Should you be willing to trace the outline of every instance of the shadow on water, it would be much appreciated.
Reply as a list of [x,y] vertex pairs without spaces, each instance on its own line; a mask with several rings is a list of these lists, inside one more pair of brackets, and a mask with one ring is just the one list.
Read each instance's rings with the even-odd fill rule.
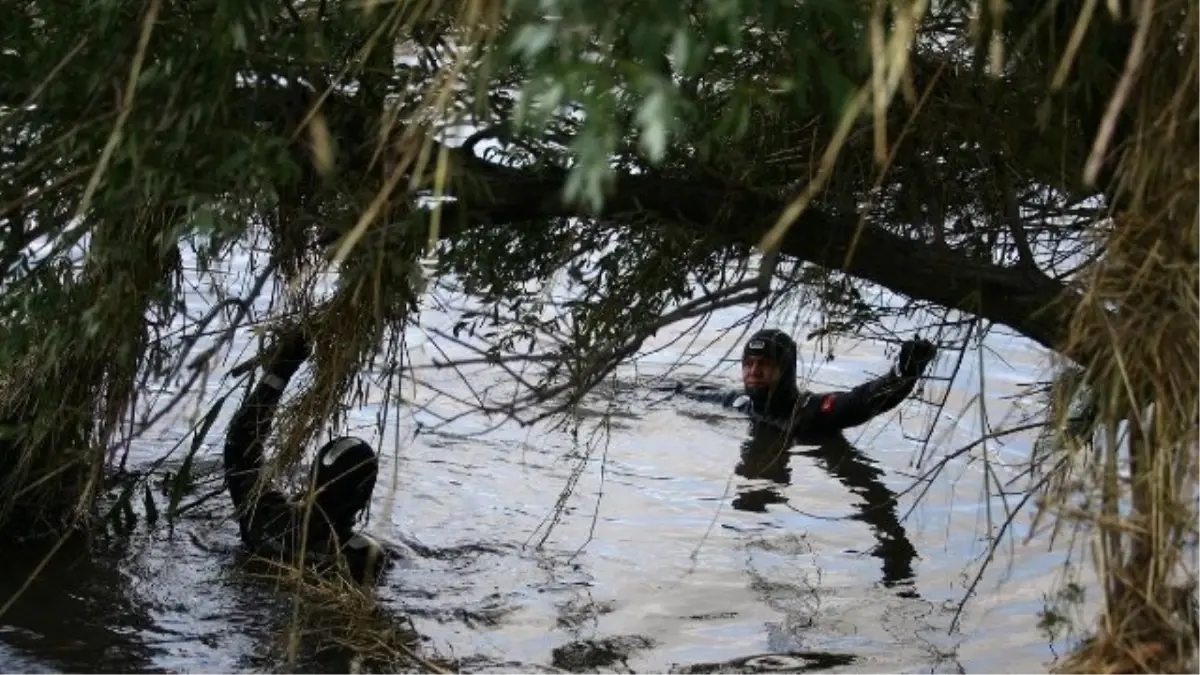
[[[0,606],[13,601],[0,618],[0,672],[170,673],[175,672],[390,672],[414,670],[411,661],[370,659],[335,638],[349,630],[343,613],[325,597],[292,593],[293,585],[278,578],[278,569],[248,557],[237,544],[235,530],[222,514],[226,509],[218,501],[207,514],[203,509],[169,525],[140,523],[133,532],[121,536],[77,534],[64,540],[55,551],[56,540],[44,540],[6,548],[0,579]],[[378,605],[371,612],[357,611],[355,629],[395,641],[399,657],[412,652],[419,637],[399,609]],[[288,634],[301,636],[289,660],[286,641]],[[451,552],[429,550],[430,555],[455,555]]]
[[69,672],[166,672],[153,665],[160,652],[146,640],[156,623],[137,595],[131,571],[122,562],[128,555],[133,542],[75,536],[68,537],[55,552],[56,541],[41,541],[6,548],[0,580],[0,604],[14,600],[0,618],[0,658],[6,671],[43,672],[58,670]]

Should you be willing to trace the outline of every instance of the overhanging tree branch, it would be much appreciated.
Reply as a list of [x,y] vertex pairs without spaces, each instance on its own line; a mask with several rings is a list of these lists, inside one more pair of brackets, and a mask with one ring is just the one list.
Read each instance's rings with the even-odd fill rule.
[[[906,238],[869,223],[860,223],[857,214],[840,215],[811,207],[782,240],[781,254],[830,269],[839,270],[907,296],[982,317],[1010,327],[1050,349],[1060,348],[1068,314],[1061,301],[1068,287],[1035,269],[1005,267],[974,258],[952,249]],[[592,214],[564,203],[560,197],[566,173],[550,170],[526,173],[499,167],[483,170],[477,161],[469,160],[470,168],[460,179],[455,202],[443,205],[443,237],[454,237],[465,228],[493,225],[535,228],[540,221],[565,217],[592,217],[600,215],[618,222],[624,214],[653,214],[667,226],[681,227],[720,244],[753,246],[757,243],[786,203],[741,186],[700,179],[680,179],[649,175],[629,175],[618,178],[601,214]]]

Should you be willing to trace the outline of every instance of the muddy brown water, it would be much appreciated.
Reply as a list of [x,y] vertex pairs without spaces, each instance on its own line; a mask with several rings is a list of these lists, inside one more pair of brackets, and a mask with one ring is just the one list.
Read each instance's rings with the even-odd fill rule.
[[[1015,543],[982,582],[955,629],[952,619],[986,548],[988,525],[980,462],[952,461],[920,501],[905,493],[895,509],[877,502],[910,486],[919,435],[932,421],[927,408],[912,403],[850,432],[830,447],[805,447],[784,466],[740,463],[745,421],[706,406],[663,396],[639,384],[684,356],[680,345],[644,358],[587,402],[593,423],[609,413],[605,439],[542,426],[528,428],[470,417],[413,436],[418,421],[427,427],[462,407],[430,388],[468,396],[468,386],[501,379],[484,366],[462,376],[426,368],[404,395],[430,409],[402,408],[382,434],[374,427],[384,391],[350,414],[350,427],[378,444],[385,462],[367,530],[392,541],[419,542],[422,552],[391,574],[378,592],[385,605],[411,618],[429,651],[457,661],[463,669],[676,672],[1024,672],[1044,670],[1056,649],[1037,629],[1037,614],[1063,557],[1038,536],[1023,544],[1030,518],[1017,518]],[[267,648],[288,625],[289,605],[283,591],[248,578],[240,562],[228,499],[220,494],[171,529],[143,527],[122,543],[63,549],[0,620],[0,664],[5,672],[203,672],[278,669]],[[1020,385],[1044,374],[1043,356],[1019,340],[996,337],[984,354],[986,408],[992,427],[1016,423],[1012,397]],[[815,388],[849,387],[886,368],[891,358],[878,343],[839,346],[836,360],[824,364],[806,347],[804,370]],[[950,387],[948,412],[938,419],[932,451],[943,453],[978,437],[979,365],[969,366]],[[130,464],[146,463],[187,434],[187,418],[228,389],[228,382],[213,381],[197,395],[194,409],[134,444]],[[1020,435],[986,447],[997,475],[1015,474],[1033,439]],[[738,344],[740,332],[721,336],[710,326],[715,343],[692,355],[682,373],[703,373]],[[21,585],[39,556],[7,551],[4,598]],[[207,439],[203,462],[215,470],[223,419]],[[428,363],[435,353],[416,329],[410,340],[415,360]],[[708,377],[733,385],[737,373],[729,362]],[[573,473],[577,483],[561,509],[555,505]],[[731,325],[743,315],[732,309],[718,318]],[[938,397],[947,386],[931,382],[924,393]],[[338,664],[312,662],[302,669],[336,669]]]

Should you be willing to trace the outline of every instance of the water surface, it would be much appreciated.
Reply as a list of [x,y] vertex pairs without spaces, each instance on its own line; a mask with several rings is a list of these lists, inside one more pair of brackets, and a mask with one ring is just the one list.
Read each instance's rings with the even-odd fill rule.
[[[923,436],[933,420],[929,407],[913,402],[787,462],[740,462],[746,422],[722,411],[655,393],[644,384],[685,356],[691,362],[672,376],[707,373],[714,382],[735,385],[736,371],[720,359],[739,345],[739,334],[708,329],[713,344],[697,355],[667,348],[622,371],[585,403],[583,430],[518,425],[469,416],[441,426],[437,422],[464,409],[432,388],[468,397],[467,385],[501,379],[485,366],[464,374],[449,370],[419,369],[419,383],[382,433],[375,427],[386,394],[380,389],[350,415],[350,427],[380,447],[384,464],[368,531],[395,541],[416,541],[429,549],[390,576],[379,592],[386,606],[410,617],[429,651],[473,670],[535,669],[654,671],[1026,672],[1043,670],[1053,653],[1035,624],[1061,558],[1039,538],[1017,546],[986,576],[955,631],[951,622],[987,544],[982,464],[952,461],[917,505],[909,492],[895,509],[879,502],[909,487]],[[236,556],[237,537],[227,498],[220,494],[171,529],[142,527],[127,544],[65,549],[0,620],[0,662],[8,671],[220,671],[280,668],[271,653],[292,617],[286,592],[248,576]],[[932,382],[923,392],[930,399],[948,393],[947,412],[938,417],[933,452],[946,452],[979,436],[981,396],[992,428],[1016,422],[1013,395],[1045,373],[1041,356],[1019,341],[995,338],[983,357],[985,390],[971,364],[950,387]],[[887,368],[892,357],[880,344],[843,345],[826,364],[806,345],[804,370],[814,388],[850,387]],[[229,383],[213,379],[198,395],[193,408],[135,443],[129,465],[145,464],[187,435],[189,417],[226,391]],[[998,476],[1014,474],[1033,440],[1022,434],[986,446]],[[205,467],[215,472],[226,409],[202,452]],[[414,359],[427,365],[437,354],[421,329],[409,336]],[[11,559],[13,570],[37,564],[33,552]],[[714,322],[732,324],[744,314],[730,309]],[[23,580],[9,574],[2,590],[13,591]],[[303,669],[334,667],[312,656]],[[426,313],[424,328],[450,319]],[[1028,518],[1013,525],[1018,539],[1025,537]],[[563,487],[574,481],[570,496],[559,504]]]

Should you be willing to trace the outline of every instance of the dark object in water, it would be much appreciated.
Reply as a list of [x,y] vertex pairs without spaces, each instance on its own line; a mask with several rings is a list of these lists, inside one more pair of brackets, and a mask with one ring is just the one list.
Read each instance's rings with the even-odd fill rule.
[[825,670],[854,663],[857,659],[853,655],[818,652],[789,652],[785,653],[769,653],[754,655],[717,663],[703,663],[672,667],[671,673],[689,673],[693,674],[727,672],[760,673],[799,673]]
[[636,635],[627,635],[595,640],[587,640],[568,643],[555,648],[552,652],[552,666],[572,672],[593,672],[600,668],[610,667],[619,664],[630,670],[626,661],[634,652],[653,647],[655,643],[650,638]]

